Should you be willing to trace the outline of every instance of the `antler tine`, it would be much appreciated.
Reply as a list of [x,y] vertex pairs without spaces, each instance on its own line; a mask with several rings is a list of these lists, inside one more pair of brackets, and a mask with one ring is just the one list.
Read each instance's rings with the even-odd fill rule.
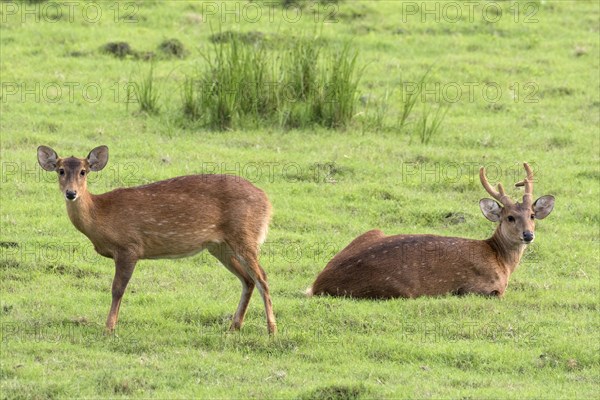
[[506,194],[502,184],[500,183],[497,184],[499,194],[502,200],[503,197],[509,197]]
[[499,202],[504,205],[508,205],[512,204],[511,199],[506,195],[502,184],[498,183],[498,191],[494,190],[492,186],[489,183],[485,175],[485,168],[481,166],[479,174],[481,182],[483,186],[490,195]]
[[530,166],[526,162],[523,164],[527,174],[527,177],[522,181],[516,183],[515,186],[524,186],[525,190],[523,196],[523,204],[531,205],[533,193],[533,181],[534,179],[533,172]]

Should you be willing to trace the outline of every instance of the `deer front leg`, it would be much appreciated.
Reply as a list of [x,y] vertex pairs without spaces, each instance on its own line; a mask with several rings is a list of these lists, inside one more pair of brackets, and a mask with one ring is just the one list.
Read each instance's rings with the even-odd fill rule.
[[111,308],[108,315],[106,323],[106,329],[108,333],[111,333],[114,329],[118,319],[118,316],[121,300],[134,270],[137,261],[137,257],[127,256],[117,256],[115,259],[115,274],[112,286],[112,301]]

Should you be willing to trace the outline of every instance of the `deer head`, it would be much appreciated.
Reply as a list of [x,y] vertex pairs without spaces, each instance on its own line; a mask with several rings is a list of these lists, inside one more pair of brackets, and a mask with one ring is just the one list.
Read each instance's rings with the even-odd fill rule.
[[525,179],[515,184],[515,186],[524,186],[525,190],[522,203],[514,202],[507,196],[502,185],[499,182],[497,191],[489,184],[485,175],[485,170],[482,166],[480,169],[480,180],[483,186],[486,190],[495,200],[485,198],[480,200],[480,208],[486,218],[491,221],[495,222],[499,222],[498,231],[501,236],[507,243],[516,244],[528,244],[533,242],[535,236],[534,232],[536,219],[542,219],[549,215],[554,206],[554,197],[550,195],[542,196],[532,203],[533,193],[533,184],[534,178],[532,170],[528,164],[524,162],[524,167],[526,171],[527,175]]
[[79,195],[87,191],[87,174],[91,171],[99,171],[103,169],[108,161],[108,146],[100,146],[93,149],[85,159],[76,158],[72,156],[67,158],[59,158],[56,152],[52,149],[46,146],[39,146],[37,151],[39,164],[45,171],[57,171],[59,178],[59,186],[67,201],[76,201]]

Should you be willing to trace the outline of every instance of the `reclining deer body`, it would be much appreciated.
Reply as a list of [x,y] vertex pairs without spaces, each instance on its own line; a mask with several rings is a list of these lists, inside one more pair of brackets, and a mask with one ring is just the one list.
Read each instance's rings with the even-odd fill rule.
[[543,196],[532,203],[533,187],[533,173],[529,165],[524,163],[527,177],[515,186],[526,186],[522,203],[514,203],[505,193],[502,185],[498,183],[498,191],[494,190],[487,181],[484,168],[480,168],[480,180],[487,192],[497,201],[482,198],[480,207],[485,217],[491,221],[499,223],[492,237],[486,240],[478,240],[430,235],[406,235],[386,236],[379,230],[371,230],[358,237],[332,259],[319,275],[307,293],[317,295],[346,296],[360,298],[382,298],[430,296],[448,294],[464,294],[471,293],[495,296],[502,296],[506,289],[509,278],[519,263],[525,249],[534,239],[535,219],[543,219],[553,210],[554,196]]

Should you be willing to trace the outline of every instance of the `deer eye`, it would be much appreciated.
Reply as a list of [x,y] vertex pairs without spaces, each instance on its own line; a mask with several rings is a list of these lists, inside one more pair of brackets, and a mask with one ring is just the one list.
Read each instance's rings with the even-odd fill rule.
[[66,175],[65,174],[65,170],[61,168],[60,170],[59,168],[59,172],[58,170],[60,176]]
[[509,222],[515,222],[515,218],[512,216],[508,216],[507,219]]
[[535,219],[535,215],[533,214],[531,214],[530,219],[533,220]]
[[82,177],[86,175],[86,171],[82,169],[80,172],[80,176],[82,176]]

